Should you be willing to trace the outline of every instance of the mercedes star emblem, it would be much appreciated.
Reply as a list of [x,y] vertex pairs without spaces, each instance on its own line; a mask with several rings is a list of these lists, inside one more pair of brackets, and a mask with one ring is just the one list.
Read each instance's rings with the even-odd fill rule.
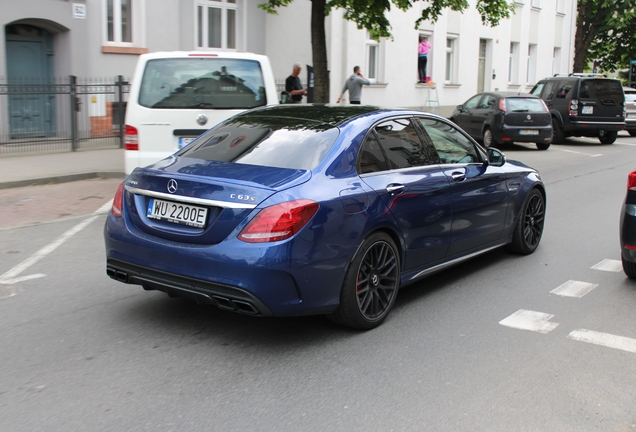
[[208,120],[208,116],[204,114],[198,114],[196,118],[197,123],[202,126],[206,124]]
[[167,188],[168,192],[173,193],[174,193],[177,191],[178,185],[177,181],[173,179],[170,179],[168,183]]

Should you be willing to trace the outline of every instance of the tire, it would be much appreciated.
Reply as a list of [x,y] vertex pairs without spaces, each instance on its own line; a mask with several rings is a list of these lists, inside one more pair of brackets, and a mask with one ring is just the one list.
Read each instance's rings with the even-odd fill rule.
[[636,136],[636,130],[629,130],[628,132],[631,137]]
[[538,150],[546,150],[550,147],[551,143],[535,143]]
[[630,262],[631,261],[627,261],[622,257],[621,256],[622,266],[625,274],[631,279],[636,279],[636,263]]
[[599,141],[603,144],[610,144],[614,143],[617,138],[617,132],[615,131],[609,131],[611,132],[606,132],[601,136],[599,136]]
[[562,143],[565,139],[565,134],[562,128],[555,117],[553,117],[552,120],[552,124],[553,130],[551,143],[558,144]]
[[494,141],[491,129],[487,127],[486,127],[483,132],[483,137],[482,139],[484,147],[487,148],[491,147],[493,145]]
[[533,253],[539,245],[544,227],[545,217],[545,200],[541,192],[535,188],[530,191],[524,203],[515,228],[512,241],[509,245],[509,250],[515,253],[525,255]]
[[381,232],[376,232],[365,239],[351,263],[345,275],[340,297],[340,304],[337,310],[327,317],[331,320],[339,324],[361,330],[367,330],[379,326],[387,317],[395,302],[400,282],[400,262],[398,250],[390,236]]

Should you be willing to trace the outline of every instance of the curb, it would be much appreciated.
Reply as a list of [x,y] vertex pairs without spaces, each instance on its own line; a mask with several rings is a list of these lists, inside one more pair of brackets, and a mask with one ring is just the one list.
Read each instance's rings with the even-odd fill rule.
[[19,180],[6,182],[0,182],[0,190],[5,189],[30,186],[39,185],[56,184],[99,178],[119,178],[123,179],[127,176],[122,172],[90,172],[88,173],[83,173],[49,177],[23,180]]

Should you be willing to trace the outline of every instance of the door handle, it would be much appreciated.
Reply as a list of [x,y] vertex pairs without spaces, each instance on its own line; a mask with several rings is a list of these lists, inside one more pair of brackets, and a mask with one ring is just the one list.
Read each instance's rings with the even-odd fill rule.
[[405,186],[400,184],[390,184],[386,186],[386,190],[389,194],[393,195],[398,194],[403,192],[405,188]]
[[466,176],[465,172],[453,172],[451,175],[451,176],[455,182],[460,182],[464,180],[465,180]]

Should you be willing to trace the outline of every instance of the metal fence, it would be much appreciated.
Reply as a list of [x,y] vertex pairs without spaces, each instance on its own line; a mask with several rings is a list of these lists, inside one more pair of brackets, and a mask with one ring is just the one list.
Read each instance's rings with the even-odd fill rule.
[[14,77],[6,78],[0,77],[0,155],[40,152],[56,152],[103,148],[123,148],[124,117],[129,87],[128,80],[121,75],[115,78],[79,78],[71,76],[61,78],[41,79]]

